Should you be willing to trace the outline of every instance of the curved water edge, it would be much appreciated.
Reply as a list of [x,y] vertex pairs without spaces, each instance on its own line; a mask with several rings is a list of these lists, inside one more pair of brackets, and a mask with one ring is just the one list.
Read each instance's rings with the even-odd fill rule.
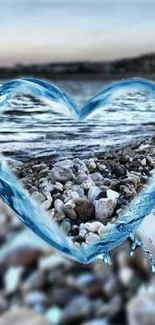
[[64,114],[70,113],[74,115],[72,116],[80,120],[84,119],[100,108],[106,106],[111,103],[116,96],[131,92],[138,92],[136,91],[146,92],[150,93],[155,98],[155,82],[149,80],[138,78],[125,79],[123,80],[114,82],[107,86],[102,89],[100,93],[96,95],[86,103],[83,107],[79,108],[70,96],[59,88],[47,81],[35,78],[20,78],[5,82],[0,85],[0,108],[3,109],[7,103],[10,98],[20,93],[20,94],[29,93],[37,97],[41,98],[46,99],[51,103],[51,107],[57,110],[57,108],[53,103],[58,103],[63,111]]
[[[117,221],[112,230],[105,235],[103,239],[88,248],[75,248],[73,244],[69,243],[55,222],[49,219],[43,210],[31,200],[28,197],[23,191],[15,177],[9,169],[4,167],[2,162],[0,170],[0,196],[5,202],[16,214],[23,223],[56,249],[68,256],[83,263],[89,263],[99,258],[106,259],[106,255],[114,248],[119,245],[129,237],[137,228],[145,217],[151,212],[155,205],[155,181],[152,181],[142,193],[130,204],[121,220]],[[50,83],[45,81],[33,78],[22,78],[6,82],[0,85],[0,106],[2,110],[5,108],[9,99],[16,94],[28,92],[33,95],[48,100],[51,104],[52,109],[56,111],[63,110],[63,114],[70,114],[80,120],[84,119],[100,109],[105,107],[112,101],[114,97],[127,92],[142,91],[150,93],[155,98],[155,83],[142,79],[128,79],[113,83],[102,90],[99,94],[94,97],[83,107],[79,109],[72,99],[64,92]]]
[[112,249],[119,245],[129,237],[137,228],[145,217],[150,213],[154,206],[155,198],[155,187],[154,182],[150,183],[146,190],[141,193],[128,207],[123,217],[117,221],[112,230],[105,234],[102,240],[87,248],[76,248],[72,243],[68,242],[65,236],[58,226],[48,216],[41,208],[28,197],[20,186],[17,179],[11,171],[11,170],[3,166],[1,162],[0,175],[0,196],[3,200],[13,211],[25,225],[33,231],[44,240],[62,253],[71,258],[85,264],[89,263],[101,257],[104,259]]

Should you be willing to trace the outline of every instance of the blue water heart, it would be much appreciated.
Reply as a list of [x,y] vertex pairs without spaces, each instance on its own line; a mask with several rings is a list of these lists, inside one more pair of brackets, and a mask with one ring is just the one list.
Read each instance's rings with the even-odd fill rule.
[[[115,247],[120,244],[130,236],[137,228],[141,223],[145,216],[147,216],[155,206],[155,183],[153,182],[141,193],[138,196],[128,207],[121,221],[117,221],[112,230],[105,234],[101,240],[87,248],[76,248],[68,242],[59,228],[45,213],[42,209],[27,197],[10,169],[6,168],[2,162],[0,172],[0,196],[11,208],[25,225],[31,229],[56,249],[74,259],[84,263],[88,263],[98,258],[109,259],[109,252]],[[144,79],[127,79],[113,83],[106,87],[98,94],[87,102],[82,108],[78,108],[72,99],[66,93],[47,81],[31,78],[22,78],[5,82],[0,85],[0,104],[1,112],[6,108],[9,100],[17,94],[22,93],[22,94],[29,93],[36,97],[42,98],[50,103],[55,112],[66,114],[69,114],[76,119],[82,120],[88,117],[111,104],[114,97],[122,94],[137,91],[150,93],[152,97],[155,97],[155,83]]]

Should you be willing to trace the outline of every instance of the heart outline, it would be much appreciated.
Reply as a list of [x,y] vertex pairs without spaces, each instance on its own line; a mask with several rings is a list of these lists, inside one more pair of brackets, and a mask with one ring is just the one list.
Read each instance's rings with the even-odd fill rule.
[[[82,120],[90,115],[100,108],[109,104],[115,93],[123,89],[123,91],[131,89],[148,91],[150,93],[155,97],[155,83],[144,79],[136,78],[123,80],[113,83],[106,87],[97,95],[90,99],[86,105],[79,109],[72,99],[64,92],[50,83],[43,80],[32,78],[21,78],[8,81],[0,85],[0,107],[2,108],[13,95],[26,89],[29,89],[33,95],[46,97],[50,100],[60,103],[67,107],[72,115],[79,120]],[[108,249],[109,243],[109,233],[105,235],[103,239],[92,245],[86,249],[81,248],[77,250],[72,244],[72,247],[65,241],[60,245],[48,237],[48,230],[47,232],[47,237],[39,228],[35,228],[36,224],[32,223],[32,219],[27,218],[27,220],[22,218],[22,215],[17,214],[21,221],[35,232],[50,244],[63,253],[83,263],[89,263],[97,258],[101,257],[109,252],[113,248],[123,242],[140,224],[142,220],[154,206],[155,198],[155,185],[153,181],[153,184],[148,185],[146,190],[138,195],[136,199],[131,202],[126,211],[126,217],[124,214],[124,219],[128,217],[128,224],[121,222],[116,222],[111,238],[112,238],[110,249]],[[0,173],[0,195],[5,202],[12,208],[12,200],[10,195],[11,202],[8,196],[6,196],[6,191],[5,187],[10,185],[19,201],[21,203],[25,194],[12,173],[3,166],[1,166]],[[137,205],[143,207],[141,212],[143,215],[139,218],[137,210]],[[47,218],[43,210],[41,216],[45,215],[43,218]],[[149,196],[149,205],[144,203],[148,200]],[[49,219],[47,219],[47,230],[48,226]],[[33,211],[33,201],[31,205]],[[14,207],[13,208],[14,212],[17,212]],[[55,226],[52,220],[52,226]],[[137,213],[137,217],[135,218],[136,213]],[[34,208],[36,210],[36,204]]]

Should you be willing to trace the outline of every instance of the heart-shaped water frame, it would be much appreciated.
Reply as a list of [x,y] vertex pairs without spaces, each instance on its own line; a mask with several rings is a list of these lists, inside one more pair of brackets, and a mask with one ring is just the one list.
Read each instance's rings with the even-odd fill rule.
[[[28,198],[11,170],[3,164],[3,156],[1,160],[0,179],[0,195],[7,205],[13,210],[23,223],[31,229],[38,235],[55,248],[66,255],[82,263],[89,263],[99,258],[109,261],[109,252],[128,238],[137,228],[145,217],[151,212],[155,205],[155,182],[150,183],[144,191],[129,205],[122,218],[116,222],[112,230],[106,233],[102,239],[96,243],[86,248],[81,247],[77,248],[72,244],[68,242],[64,235],[54,221],[52,221],[38,205]],[[106,87],[97,95],[90,100],[83,108],[79,109],[71,98],[65,93],[50,83],[45,81],[33,78],[25,78],[8,81],[0,85],[0,105],[1,111],[7,107],[7,102],[15,95],[21,93],[29,93],[35,96],[40,97],[47,101],[51,104],[53,110],[64,113],[69,111],[75,118],[81,120],[89,116],[93,113],[110,104],[114,97],[128,92],[143,91],[148,93],[155,98],[155,83],[144,79],[128,79],[113,83]]]

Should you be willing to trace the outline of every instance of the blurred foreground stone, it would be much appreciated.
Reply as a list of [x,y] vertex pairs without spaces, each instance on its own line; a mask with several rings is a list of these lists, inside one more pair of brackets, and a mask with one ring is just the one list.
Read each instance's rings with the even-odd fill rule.
[[3,314],[0,319],[0,325],[44,325],[48,325],[48,322],[45,317],[40,315],[33,311],[25,308],[14,308],[14,309]]

